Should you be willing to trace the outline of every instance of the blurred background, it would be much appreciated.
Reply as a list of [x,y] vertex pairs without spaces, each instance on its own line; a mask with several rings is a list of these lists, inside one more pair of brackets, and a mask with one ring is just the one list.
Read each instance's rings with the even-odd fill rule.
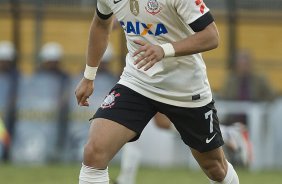
[[[30,183],[76,183],[82,155],[83,146],[87,137],[89,124],[88,120],[92,117],[109,90],[116,83],[123,68],[126,49],[123,30],[115,23],[110,39],[110,44],[104,56],[95,84],[96,90],[90,100],[91,104],[90,108],[77,107],[74,93],[75,87],[81,78],[85,65],[85,56],[89,29],[95,10],[96,0],[0,0],[0,159],[0,182],[21,183],[24,179]],[[282,56],[281,52],[282,44],[282,0],[227,0],[205,0],[216,20],[221,39],[219,48],[203,54],[206,62],[209,79],[212,87],[224,133],[226,145],[225,149],[230,160],[241,169],[239,173],[242,177],[243,183],[277,183],[282,170],[282,121],[280,116],[282,112]],[[146,129],[138,144],[141,154],[141,169],[136,183],[190,183],[206,183],[204,176],[198,172],[199,168],[175,131],[160,129],[152,122]],[[121,158],[120,152],[113,161],[112,177],[115,178],[118,172]],[[39,173],[36,177],[43,178],[39,181],[31,179],[35,171]],[[10,173],[19,174],[18,179]],[[153,181],[154,177],[162,179]],[[179,181],[172,179],[177,177]]]

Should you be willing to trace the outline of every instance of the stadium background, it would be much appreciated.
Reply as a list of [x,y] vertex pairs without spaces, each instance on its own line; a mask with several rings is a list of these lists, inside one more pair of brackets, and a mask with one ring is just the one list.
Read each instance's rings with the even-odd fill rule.
[[[41,45],[45,42],[55,40],[62,44],[65,51],[65,69],[73,74],[79,72],[83,65],[89,25],[95,10],[95,1],[31,1],[33,0],[19,1],[18,7],[12,5],[9,1],[1,0],[0,15],[1,24],[0,35],[1,40],[16,40],[20,55],[19,64],[21,69],[26,73],[32,72],[36,58],[36,54]],[[214,0],[207,0],[206,3],[211,9],[216,19],[221,37],[220,47],[213,52],[209,52],[204,54],[209,72],[210,80],[214,90],[218,90],[223,83],[224,76],[226,75],[228,63],[235,49],[247,49],[251,51],[254,57],[255,63],[255,67],[268,76],[272,84],[278,91],[281,95],[282,90],[282,86],[279,79],[282,66],[280,52],[281,44],[280,36],[282,29],[281,25],[282,23],[281,18],[282,14],[280,10],[282,3],[280,0],[270,0],[266,2],[262,0],[245,1],[241,0],[236,2],[236,9],[227,3],[232,1]],[[111,39],[116,50],[115,62],[113,62],[113,70],[118,73],[122,68],[125,55],[125,48],[123,45],[123,34],[119,28],[112,34]],[[19,7],[20,12],[16,12]],[[16,0],[10,2],[18,2]]]
[[[51,41],[57,41],[63,46],[64,52],[63,69],[72,75],[76,75],[83,70],[85,62],[85,53],[87,42],[87,37],[91,20],[95,11],[95,1],[85,0],[76,1],[71,0],[0,0],[0,40],[9,40],[14,42],[18,52],[17,66],[26,75],[31,75],[34,71],[37,65],[39,49],[45,43]],[[248,1],[240,0],[235,1],[211,0],[204,1],[211,9],[216,21],[221,37],[220,47],[212,52],[205,53],[204,56],[208,70],[209,79],[214,91],[217,92],[221,88],[229,70],[232,70],[232,65],[236,51],[240,49],[248,49],[253,55],[255,69],[267,76],[271,84],[276,91],[279,97],[282,93],[281,73],[282,65],[282,57],[281,53],[282,43],[281,35],[282,31],[282,0],[252,0]],[[124,44],[124,37],[121,29],[115,29],[111,35],[110,39],[114,49],[114,62],[111,62],[111,69],[115,74],[119,74],[123,68],[126,51]],[[246,169],[239,172],[246,178],[244,183],[280,183],[274,179],[279,178],[280,170],[276,171],[250,174]],[[47,172],[61,173],[64,177],[68,177],[68,173],[77,173],[71,168],[79,168],[70,164],[70,168],[63,166],[41,166],[37,169],[44,174]],[[21,169],[13,165],[0,164],[0,181],[8,181],[11,172],[22,173]],[[59,180],[60,174],[54,174],[56,180],[68,183],[76,183],[71,180]],[[24,178],[28,175],[33,175],[33,168],[30,168],[25,171],[31,170],[25,176],[19,175],[19,178]],[[191,177],[204,178],[196,172],[191,171]],[[144,169],[140,173],[148,177],[149,172]],[[160,170],[160,177],[169,173]],[[31,179],[25,179],[32,181],[28,183],[41,183],[36,182]],[[145,183],[139,175],[140,183]],[[174,183],[184,183],[185,179]],[[269,168],[277,170],[277,166]],[[14,183],[22,183],[16,179]],[[45,181],[44,183],[57,183]],[[273,182],[268,182],[271,177]],[[152,172],[158,172],[154,170],[148,170]],[[158,182],[147,182],[148,184]],[[183,172],[181,168],[177,168]],[[114,173],[118,169],[114,169]]]

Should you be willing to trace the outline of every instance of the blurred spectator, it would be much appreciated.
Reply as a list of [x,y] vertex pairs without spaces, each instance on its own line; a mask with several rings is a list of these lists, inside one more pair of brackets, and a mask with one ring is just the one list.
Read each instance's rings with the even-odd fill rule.
[[[5,123],[5,124],[2,126],[7,128],[8,132],[12,137],[13,133],[15,119],[15,104],[17,93],[17,87],[19,74],[15,64],[16,55],[16,51],[13,44],[11,42],[7,41],[1,41],[0,44],[0,84],[1,88],[0,93],[0,115]],[[9,145],[5,145],[5,150],[3,150],[3,154],[4,155],[0,154],[0,158],[4,157],[2,158],[5,160],[9,159],[8,158],[8,151]]]
[[235,62],[235,66],[234,71],[230,73],[221,91],[220,96],[222,99],[229,100],[255,101],[261,101],[270,100],[274,98],[274,94],[273,90],[266,79],[262,75],[255,72],[252,65],[252,59],[250,54],[246,51],[241,51],[237,53]]
[[[237,53],[235,62],[234,71],[230,73],[222,89],[220,97],[225,100],[243,101],[254,102],[261,102],[268,101],[272,100],[275,96],[274,91],[269,84],[270,84],[265,77],[255,71],[252,65],[252,58],[250,54],[246,51],[241,51]],[[221,126],[223,135],[226,143],[224,147],[226,154],[230,161],[235,165],[246,166],[250,165],[252,158],[252,147],[251,143],[249,139],[247,125],[248,125],[247,118],[246,114],[228,114],[223,121],[224,124],[230,126]]]
[[60,159],[61,154],[64,146],[67,128],[67,119],[69,92],[69,76],[60,69],[60,64],[63,54],[63,50],[58,43],[50,42],[43,46],[40,52],[40,58],[39,65],[35,73],[31,76],[21,76],[19,83],[19,89],[17,105],[18,118],[15,130],[15,137],[12,142],[12,159],[16,162],[28,162],[33,164]]
[[7,41],[1,41],[0,44],[0,70],[1,74],[4,73],[10,73],[14,68],[14,63],[16,55],[16,52],[14,46],[11,42]]
[[[245,51],[241,51],[237,53],[235,63],[234,70],[229,75],[220,93],[220,98],[225,100],[244,101],[256,102],[267,101],[274,99],[274,92],[266,78],[260,74],[255,72],[252,65],[252,58],[249,52]],[[246,120],[247,118],[245,114],[231,114],[225,117],[224,123],[229,124],[236,122],[240,122],[246,124]]]
[[[58,131],[57,133],[58,137],[56,153],[54,154],[60,154],[64,146],[67,132],[68,115],[69,99],[70,94],[69,89],[70,81],[70,77],[62,70],[60,65],[62,60],[63,54],[63,50],[60,44],[56,42],[47,42],[42,48],[40,52],[40,63],[39,68],[37,72],[40,73],[46,73],[51,76],[52,75],[56,76],[60,84],[60,95],[58,101],[59,108],[58,123]],[[56,157],[59,155],[53,155]]]
[[68,76],[61,70],[60,65],[60,61],[62,60],[63,52],[61,45],[55,42],[48,42],[50,43],[46,43],[42,48],[39,55],[40,57],[39,66],[39,70],[38,68],[37,72],[48,72],[51,74],[59,75],[63,77],[64,78],[66,78]]
[[[89,120],[95,113],[102,103],[108,93],[114,85],[118,82],[118,78],[110,72],[110,64],[114,59],[114,54],[112,46],[109,44],[107,49],[105,53],[99,66],[99,69],[96,78],[94,82],[95,86],[94,94],[88,99],[90,106],[88,107],[81,107],[77,105],[76,99],[74,95],[71,96],[70,101],[70,112],[69,121],[68,144],[65,156],[67,160],[74,161],[81,161],[82,159],[83,148],[86,142],[85,142],[87,137],[84,135],[88,134],[89,128]],[[83,75],[83,73],[81,73],[74,77],[71,81],[71,91],[74,93],[76,87]]]

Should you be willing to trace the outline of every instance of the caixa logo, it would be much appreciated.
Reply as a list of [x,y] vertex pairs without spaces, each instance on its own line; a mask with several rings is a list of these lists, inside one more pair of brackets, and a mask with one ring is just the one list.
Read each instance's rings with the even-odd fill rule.
[[151,24],[149,22],[149,24],[138,22],[134,22],[134,23],[130,21],[125,22],[121,21],[120,22],[120,23],[124,30],[127,34],[132,34],[145,36],[146,35],[151,35],[158,36],[162,34],[166,34],[168,33],[167,29],[164,24],[160,23],[156,24],[157,25]]

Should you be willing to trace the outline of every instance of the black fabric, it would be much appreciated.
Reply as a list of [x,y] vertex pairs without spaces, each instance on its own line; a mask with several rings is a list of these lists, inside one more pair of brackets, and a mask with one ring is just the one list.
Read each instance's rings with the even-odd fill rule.
[[[217,116],[217,112],[214,106],[214,101],[205,106],[196,108],[190,108],[178,107],[158,102],[143,96],[136,92],[122,85],[117,84],[105,99],[101,106],[96,113],[91,119],[100,118],[108,119],[118,123],[137,133],[137,136],[132,141],[137,140],[145,127],[153,116],[158,112],[165,114],[173,123],[180,134],[184,143],[200,152],[206,152],[218,148],[224,144],[219,126],[219,122]],[[211,122],[213,126],[213,130],[211,132]]]
[[199,93],[198,95],[196,95],[192,96],[192,100],[199,100],[201,97]]
[[114,14],[112,13],[111,13],[107,15],[101,13],[98,9],[99,8],[96,8],[96,12],[97,14],[100,18],[105,20],[109,18]]
[[[179,132],[184,143],[190,147],[200,152],[205,152],[213,150],[223,145],[224,143],[220,129],[219,125],[219,121],[217,115],[217,111],[214,106],[214,100],[212,102],[203,107],[191,108],[176,107],[168,105],[164,105],[161,107],[165,109],[160,112],[167,116],[173,123],[175,127]],[[213,127],[213,132],[210,131],[211,123]],[[208,114],[209,111],[212,114]]]
[[147,98],[139,94],[128,88],[121,85],[117,84],[111,91],[105,99],[101,106],[90,120],[97,118],[103,118],[111,120],[116,122],[120,124],[137,133],[137,135],[132,141],[137,140],[141,134],[143,130],[148,123],[157,112],[157,111],[150,103]]
[[210,12],[208,12],[190,24],[189,25],[192,29],[195,32],[199,32],[203,30],[210,24],[214,21],[214,19]]

